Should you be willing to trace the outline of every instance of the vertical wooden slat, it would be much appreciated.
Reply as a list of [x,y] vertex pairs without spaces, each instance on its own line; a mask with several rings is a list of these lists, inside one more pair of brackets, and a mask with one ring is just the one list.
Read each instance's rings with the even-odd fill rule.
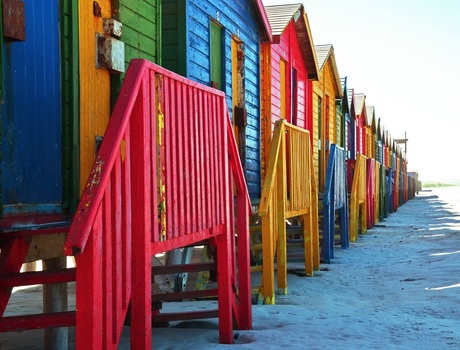
[[189,172],[190,180],[189,184],[190,196],[190,206],[191,228],[191,232],[196,232],[197,228],[197,170],[198,170],[196,158],[196,150],[195,146],[198,141],[197,136],[196,120],[200,114],[197,113],[196,98],[197,88],[190,88],[189,97],[189,110],[191,113],[189,120],[190,125],[188,141],[188,145],[190,168],[190,174]]
[[124,320],[122,295],[123,286],[122,282],[123,278],[123,267],[121,263],[122,259],[122,251],[123,247],[122,236],[122,186],[121,163],[121,156],[119,156],[115,163],[112,176],[112,195],[110,199],[113,204],[113,209],[109,215],[111,215],[112,227],[112,246],[111,246],[113,261],[112,259],[113,268],[112,284],[113,296],[111,308],[114,315],[113,320],[113,331],[114,337],[113,342],[116,344],[118,333]]
[[[152,183],[158,181],[158,177],[162,177],[161,165],[161,147],[160,147],[163,135],[158,135],[156,131],[158,129],[162,130],[162,128],[156,125],[163,120],[162,112],[163,104],[161,97],[163,89],[163,80],[157,77],[156,73],[154,71],[150,71],[148,77],[145,77],[148,81],[150,97],[149,98],[150,105],[148,106],[150,113],[149,117],[151,119],[149,132],[151,136],[150,141],[149,150],[152,160],[149,169],[149,175]],[[151,198],[155,198],[159,196],[163,197],[163,192],[162,188],[156,186],[151,188]],[[156,242],[160,241],[160,230],[153,230],[151,240],[152,242]],[[159,215],[165,215],[165,213],[159,213]],[[157,89],[159,96],[157,97]],[[163,182],[160,179],[160,184]]]
[[197,125],[198,141],[196,146],[199,159],[198,163],[199,167],[197,174],[199,178],[197,182],[198,182],[197,194],[198,198],[198,217],[199,229],[203,229],[207,226],[205,225],[206,215],[205,198],[204,194],[206,193],[205,188],[205,180],[206,176],[205,169],[205,160],[204,153],[205,139],[206,137],[203,126],[204,124],[204,104],[203,95],[202,91],[198,91],[198,103],[199,119],[196,121]]
[[[171,171],[174,167],[176,156],[173,147],[165,147],[166,162],[165,167],[166,177],[165,186],[170,189],[166,193],[166,204],[165,208],[166,212],[166,224],[167,238],[173,238],[178,230],[178,214],[176,199],[176,173]],[[174,81],[164,77],[163,79],[164,85],[165,107],[164,113],[165,113],[164,123],[165,133],[165,145],[172,145],[176,139],[176,126],[173,118],[176,114],[176,98],[174,93],[175,85]]]
[[216,114],[216,100],[215,96],[209,95],[210,106],[209,111],[209,126],[208,131],[210,136],[209,145],[216,145],[213,147],[209,147],[209,174],[210,182],[208,191],[210,192],[210,219],[209,223],[211,226],[215,226],[217,217],[216,204],[216,196],[220,189],[217,189],[217,183],[216,179],[217,175],[216,161],[215,159],[217,150],[216,150],[218,143],[216,132],[215,122]]
[[286,252],[287,254],[286,245],[286,204],[287,182],[287,178],[286,174],[287,170],[286,147],[285,127],[282,123],[281,130],[281,145],[277,165],[277,180],[276,193],[273,195],[276,200],[275,209],[276,207],[277,227],[274,229],[278,232],[277,247],[277,266],[278,288],[279,294],[287,294],[287,261]]
[[77,310],[76,321],[76,347],[83,349],[99,349],[103,348],[102,340],[103,328],[101,311],[102,309],[102,289],[99,287],[102,280],[102,266],[101,262],[102,250],[102,208],[100,206],[95,217],[93,227],[86,246],[85,253],[76,257],[76,262],[78,267],[76,278],[77,282],[76,287],[76,306]]
[[185,219],[184,231],[180,234],[187,234],[192,232],[191,225],[192,220],[191,184],[191,171],[192,165],[190,161],[190,141],[191,143],[190,134],[190,120],[193,110],[190,110],[191,107],[189,97],[190,99],[190,90],[184,83],[183,88],[183,96],[182,103],[184,107],[184,118],[182,122],[183,126],[183,133],[184,137],[183,144],[181,151],[183,154],[183,165],[184,187],[183,197],[184,199],[184,221]]
[[111,220],[112,218],[111,213],[112,209],[111,196],[111,183],[106,189],[102,205],[102,224],[102,272],[103,276],[102,281],[102,289],[103,291],[102,296],[103,300],[102,311],[103,333],[103,348],[110,348],[110,346],[113,342],[113,317],[112,300],[113,296],[112,281],[113,276],[112,274],[114,262],[112,258],[112,224]]
[[152,226],[152,207],[151,188],[155,186],[148,175],[152,159],[149,150],[151,140],[150,136],[149,85],[144,79],[133,113],[138,118],[132,118],[131,127],[132,137],[137,140],[132,146],[132,151],[137,157],[133,157],[132,170],[133,185],[132,194],[135,199],[132,204],[133,215],[132,220],[133,233],[132,256],[133,279],[136,283],[136,288],[132,289],[131,308],[131,349],[152,349],[151,304],[151,253],[150,240],[152,236],[151,229],[158,229],[157,225]]
[[126,130],[124,139],[125,143],[125,155],[122,168],[122,184],[123,182],[122,190],[122,237],[123,241],[122,250],[122,258],[121,260],[123,269],[122,278],[122,284],[124,287],[122,290],[122,298],[123,302],[122,306],[123,310],[127,310],[131,294],[132,282],[132,252],[131,248],[132,244],[132,214],[131,171],[131,164],[132,158],[131,151],[130,128],[128,124]]
[[[211,180],[212,174],[208,173],[211,171],[211,165],[212,153],[215,147],[204,147],[204,156],[205,162],[204,166],[203,171],[207,172],[205,183],[204,191],[206,196],[205,203],[206,210],[205,223],[207,228],[210,227],[211,222],[213,213],[212,210],[212,194],[210,190],[211,188]],[[209,95],[205,93],[204,97],[203,116],[204,114],[203,126],[203,130],[205,137],[205,145],[215,145],[214,141],[210,132],[211,127],[209,124],[209,117],[211,113],[211,106],[210,108],[211,99]]]
[[[234,201],[230,191],[230,186],[225,185],[223,189],[224,195],[223,202],[231,205],[225,206],[225,232],[217,237],[217,253],[218,289],[218,305],[220,343],[230,344],[233,342],[232,325],[233,315],[232,306],[235,296],[232,286],[232,273],[235,271],[233,267],[233,257],[231,254],[232,250],[233,230],[231,226],[233,213],[232,208],[230,201]],[[224,159],[223,174],[225,184],[230,184],[229,177],[229,170],[228,161]],[[225,132],[220,135],[224,138],[224,143],[226,143],[226,139],[227,134]],[[226,148],[226,144],[222,145]]]

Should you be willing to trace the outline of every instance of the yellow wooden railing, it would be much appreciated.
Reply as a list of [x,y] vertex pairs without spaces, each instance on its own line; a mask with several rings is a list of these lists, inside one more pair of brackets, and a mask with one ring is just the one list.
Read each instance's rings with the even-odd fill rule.
[[357,153],[350,198],[350,242],[356,242],[358,235],[358,225],[360,219],[361,221],[361,229],[363,234],[367,231],[366,210],[366,157]]
[[305,269],[305,274],[312,277],[314,269],[319,269],[318,199],[316,183],[314,172],[309,132],[288,123],[284,120],[278,120],[275,125],[269,156],[268,165],[263,187],[259,211],[262,223],[262,268],[258,267],[252,270],[262,270],[262,280],[259,292],[259,303],[275,304],[275,254],[276,252],[278,294],[287,294],[287,275],[286,220],[295,217],[299,217],[302,224],[302,234],[304,243]]

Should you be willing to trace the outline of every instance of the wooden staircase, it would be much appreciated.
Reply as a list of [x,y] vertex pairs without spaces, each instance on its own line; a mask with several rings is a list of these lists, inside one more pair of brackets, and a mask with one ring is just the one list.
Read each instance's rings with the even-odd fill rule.
[[52,284],[72,282],[76,280],[76,268],[55,269],[43,271],[21,272],[21,268],[27,257],[29,249],[34,237],[45,235],[61,235],[68,232],[70,224],[68,220],[52,221],[46,221],[55,218],[45,217],[35,217],[21,218],[20,222],[25,224],[18,224],[16,219],[13,225],[11,220],[5,220],[0,231],[0,332],[19,331],[51,327],[65,327],[75,325],[76,316],[74,311],[25,315],[19,315],[3,317],[9,300],[14,287],[27,286],[42,284]]

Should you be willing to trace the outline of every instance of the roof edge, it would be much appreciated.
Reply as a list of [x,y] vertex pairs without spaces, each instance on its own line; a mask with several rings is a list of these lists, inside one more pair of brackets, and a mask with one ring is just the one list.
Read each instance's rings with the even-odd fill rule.
[[262,0],[254,0],[255,5],[258,12],[261,23],[268,42],[272,42],[273,41],[272,32],[271,28],[265,8],[262,2]]

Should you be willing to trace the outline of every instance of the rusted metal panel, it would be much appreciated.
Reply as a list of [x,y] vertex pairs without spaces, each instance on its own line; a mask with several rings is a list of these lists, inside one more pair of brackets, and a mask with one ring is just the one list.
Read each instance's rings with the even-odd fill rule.
[[123,42],[112,37],[98,34],[96,34],[97,50],[97,61],[96,68],[104,68],[108,69],[112,72],[119,72],[123,73],[125,71],[124,50],[124,44]]
[[24,1],[20,0],[3,0],[3,32],[6,39],[13,40],[17,40],[22,41],[26,40],[26,27],[25,10],[25,6]]

